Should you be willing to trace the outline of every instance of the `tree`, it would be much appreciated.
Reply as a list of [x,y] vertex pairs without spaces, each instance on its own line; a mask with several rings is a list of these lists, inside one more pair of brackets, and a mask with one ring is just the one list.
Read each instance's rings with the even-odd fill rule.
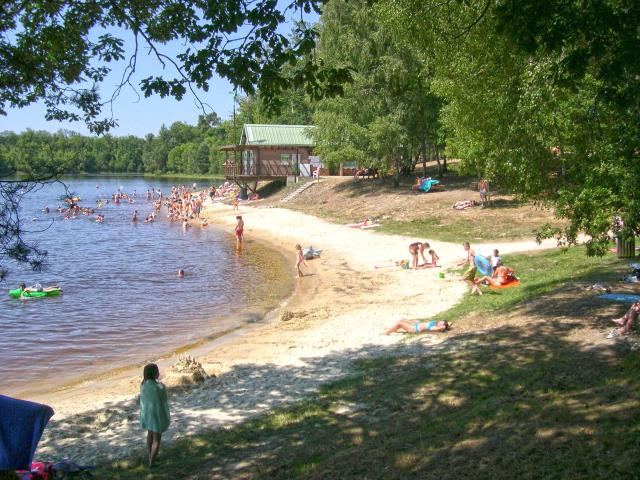
[[[41,99],[47,107],[47,119],[85,121],[92,131],[101,133],[116,125],[116,119],[102,116],[103,107],[116,99],[124,86],[133,87],[139,52],[146,50],[173,75],[145,77],[138,84],[145,97],[154,94],[182,99],[187,92],[193,94],[204,110],[206,106],[199,99],[196,89],[207,91],[215,74],[227,79],[238,89],[252,95],[258,90],[268,106],[277,107],[279,94],[289,86],[304,86],[307,93],[315,98],[340,93],[342,84],[348,76],[348,69],[325,68],[313,55],[317,32],[303,21],[296,22],[291,37],[279,33],[279,26],[287,21],[287,15],[319,13],[320,0],[293,0],[281,6],[277,1],[227,0],[189,1],[157,0],[134,2],[97,0],[88,4],[77,0],[65,0],[56,2],[14,2],[6,4],[0,24],[0,113],[4,113],[7,106],[23,107]],[[120,84],[103,98],[100,87],[114,65],[125,64]],[[183,48],[174,58],[162,50],[169,43],[179,41]],[[132,51],[125,51],[125,33],[132,36]],[[283,75],[283,66],[296,62],[296,68]]]
[[637,232],[640,219],[640,207],[637,183],[640,173],[640,62],[637,54],[640,39],[637,35],[640,18],[640,4],[631,0],[592,2],[553,0],[542,2],[531,0],[484,2],[449,2],[402,0],[378,1],[377,14],[406,42],[423,51],[431,60],[434,70],[434,91],[444,102],[442,120],[448,135],[448,152],[462,159],[467,170],[486,175],[514,190],[520,197],[554,207],[558,216],[569,221],[565,229],[546,228],[541,235],[556,235],[563,241],[574,243],[582,231],[588,235],[587,250],[589,254],[602,254],[608,249],[610,230],[622,219],[625,228],[619,233],[627,238]]
[[438,119],[440,105],[431,90],[430,69],[417,48],[401,41],[391,28],[374,15],[369,2],[337,0],[326,5],[322,17],[318,55],[326,64],[341,67],[348,66],[353,69],[352,82],[345,86],[343,95],[339,98],[321,99],[317,104],[313,120],[317,127],[314,133],[318,151],[325,161],[334,162],[347,161],[346,154],[353,160],[358,159],[359,165],[377,167],[383,172],[392,171],[394,185],[399,185],[399,172],[413,170],[412,156],[417,158],[420,149],[426,159],[426,149],[433,145],[433,151],[438,143]]

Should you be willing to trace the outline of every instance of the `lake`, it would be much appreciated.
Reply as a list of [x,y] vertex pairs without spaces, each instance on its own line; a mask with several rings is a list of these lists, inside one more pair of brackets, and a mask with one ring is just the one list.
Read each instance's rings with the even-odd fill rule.
[[[0,296],[0,392],[12,394],[34,390],[43,390],[79,378],[154,359],[206,337],[214,337],[260,320],[290,292],[292,273],[282,254],[256,242],[248,241],[241,253],[236,253],[233,232],[213,225],[184,230],[179,222],[169,222],[165,206],[155,223],[131,222],[134,208],[143,220],[154,208],[146,198],[147,189],[157,188],[166,196],[177,181],[138,178],[84,177],[64,180],[70,191],[80,197],[80,206],[96,207],[98,200],[108,198],[119,189],[130,194],[137,193],[135,204],[105,204],[95,212],[105,215],[104,223],[95,222],[94,217],[81,215],[76,219],[65,220],[56,208],[65,204],[59,198],[66,192],[61,184],[52,184],[27,195],[21,205],[23,218],[28,221],[29,238],[49,252],[47,268],[41,272],[30,271],[28,267],[9,264],[10,271],[2,286],[6,292]],[[10,298],[6,291],[16,288],[21,280],[28,284],[59,284],[63,290],[62,296],[23,300]],[[185,278],[177,278],[178,269],[185,269]],[[198,189],[208,186],[200,180]],[[41,211],[47,205],[51,213]]]

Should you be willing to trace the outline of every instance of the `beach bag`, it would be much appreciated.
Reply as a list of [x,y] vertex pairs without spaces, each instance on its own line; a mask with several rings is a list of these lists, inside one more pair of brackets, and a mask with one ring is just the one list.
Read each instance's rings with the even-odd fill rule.
[[34,477],[44,480],[54,480],[53,464],[49,462],[31,462],[31,473],[34,473],[40,475],[39,477]]

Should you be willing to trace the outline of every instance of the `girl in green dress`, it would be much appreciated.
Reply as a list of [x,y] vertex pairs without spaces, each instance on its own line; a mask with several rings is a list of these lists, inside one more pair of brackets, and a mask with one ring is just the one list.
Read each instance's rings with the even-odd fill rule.
[[142,427],[147,430],[147,442],[149,463],[149,467],[152,467],[159,450],[162,433],[167,430],[170,422],[170,416],[166,388],[162,383],[158,382],[159,376],[159,370],[157,364],[149,364],[144,367],[143,374],[143,379],[140,389],[140,408],[141,410],[140,421]]

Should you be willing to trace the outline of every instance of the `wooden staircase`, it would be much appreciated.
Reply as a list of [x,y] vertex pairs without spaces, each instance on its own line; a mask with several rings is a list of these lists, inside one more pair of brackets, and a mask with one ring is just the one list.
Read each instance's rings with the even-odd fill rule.
[[308,181],[293,191],[291,192],[281,200],[282,203],[286,203],[288,202],[318,182],[315,181]]

